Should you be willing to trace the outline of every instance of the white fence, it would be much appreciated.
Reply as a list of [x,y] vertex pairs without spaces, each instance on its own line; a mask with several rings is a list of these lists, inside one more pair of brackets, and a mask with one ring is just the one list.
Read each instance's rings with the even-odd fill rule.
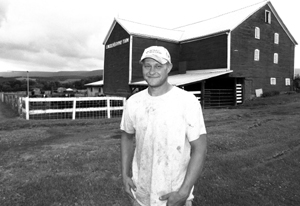
[[28,120],[31,119],[95,119],[106,118],[121,117],[126,100],[125,98],[121,97],[73,97],[51,98],[37,98],[19,97],[18,95],[12,94],[0,93],[0,100],[5,103],[10,105],[15,110],[17,110],[20,116]]
[[8,105],[14,110],[18,111],[20,114],[21,103],[21,98],[23,95],[24,94],[12,93],[8,93],[0,92],[0,101]]
[[122,97],[85,97],[63,98],[30,98],[26,97],[22,99],[22,115],[26,120],[33,119],[77,119],[104,118],[121,117],[125,103],[126,99]]

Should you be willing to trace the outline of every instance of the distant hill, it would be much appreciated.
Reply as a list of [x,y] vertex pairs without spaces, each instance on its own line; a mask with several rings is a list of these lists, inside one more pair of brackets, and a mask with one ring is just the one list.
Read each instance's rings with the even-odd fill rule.
[[[66,71],[52,72],[34,71],[30,71],[29,74],[30,77],[83,77],[98,76],[102,76],[103,74],[103,70],[95,70],[91,71]],[[17,72],[0,72],[0,77],[25,77],[27,76],[27,72],[25,71],[19,71]]]

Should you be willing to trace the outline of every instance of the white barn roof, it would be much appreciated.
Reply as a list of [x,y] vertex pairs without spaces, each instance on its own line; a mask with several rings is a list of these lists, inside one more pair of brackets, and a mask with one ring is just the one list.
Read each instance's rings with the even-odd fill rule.
[[95,86],[103,86],[103,80],[99,80],[101,81],[98,81],[86,84],[83,86],[90,86],[88,87]]
[[147,37],[163,39],[171,41],[176,41],[174,42],[180,41],[181,38],[183,34],[183,32],[179,30],[169,29],[162,28],[148,25],[138,23],[130,21],[119,19],[117,19],[117,21],[130,35],[134,35]]
[[[226,68],[222,69],[216,69],[196,70],[192,70],[186,71],[186,73],[185,74],[181,74],[171,75],[168,77],[168,82],[172,85],[179,86],[188,84],[201,81],[207,79],[218,76],[233,72],[233,70],[229,70]],[[130,85],[141,85],[146,86],[148,85],[146,81],[144,80],[141,81],[130,83]]]
[[194,23],[184,26],[176,28],[177,29],[183,30],[185,31],[183,36],[182,37],[181,41],[189,40],[192,39],[209,35],[216,33],[224,32],[232,30],[235,28],[244,21],[261,8],[267,4],[266,2],[259,2],[261,3],[254,4],[237,10],[220,15],[215,17]]
[[109,31],[104,40],[103,44],[107,44],[106,43],[116,23],[119,23],[126,31],[130,35],[153,38],[158,38],[164,40],[175,42],[182,42],[191,40],[219,33],[232,31],[244,21],[261,8],[266,5],[268,5],[283,28],[294,44],[297,44],[296,40],[293,37],[287,28],[282,21],[272,5],[271,2],[264,2],[266,1],[255,4],[230,12],[208,19],[172,29],[162,28],[121,19],[115,19]]
[[[226,68],[222,68],[220,69],[214,69],[196,70],[186,71],[186,73],[184,74],[180,74],[170,75],[168,78],[168,82],[173,85],[178,86],[184,85],[192,83],[197,82],[214,77],[226,74],[233,72],[233,70],[229,70]],[[103,80],[101,80],[96,82],[86,84],[84,85],[90,87],[97,86],[103,86]],[[146,81],[142,80],[143,81],[139,81],[130,83],[130,85],[141,85],[146,86],[148,85]]]

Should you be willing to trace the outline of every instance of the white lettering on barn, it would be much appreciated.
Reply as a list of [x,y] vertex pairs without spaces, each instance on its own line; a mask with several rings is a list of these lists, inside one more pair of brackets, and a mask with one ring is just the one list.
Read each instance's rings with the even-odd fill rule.
[[112,43],[107,45],[106,48],[107,49],[108,49],[121,45],[129,42],[129,38],[125,38],[125,39]]

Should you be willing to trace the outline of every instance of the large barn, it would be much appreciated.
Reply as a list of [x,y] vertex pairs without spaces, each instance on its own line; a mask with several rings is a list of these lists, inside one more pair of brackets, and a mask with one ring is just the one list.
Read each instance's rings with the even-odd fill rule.
[[295,47],[297,43],[270,2],[262,2],[206,20],[173,29],[166,29],[125,20],[119,18],[114,20],[104,41],[105,48],[104,71],[103,90],[105,95],[114,96],[127,96],[148,86],[142,77],[141,65],[138,63],[145,48],[154,45],[165,46],[169,51],[172,58],[173,68],[169,78],[169,82],[195,94],[201,100],[204,107],[220,107],[240,104],[244,101],[252,98],[262,92],[278,91],[280,92],[293,90],[294,60]]

